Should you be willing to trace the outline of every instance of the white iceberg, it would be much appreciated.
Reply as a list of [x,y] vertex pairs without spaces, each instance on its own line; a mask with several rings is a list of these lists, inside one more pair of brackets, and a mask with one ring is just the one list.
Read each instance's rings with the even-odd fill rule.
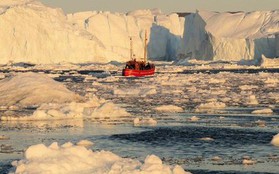
[[[278,36],[275,35],[279,32],[278,23],[279,10],[275,10],[273,11],[257,11],[245,13],[246,12],[223,12],[223,13],[204,11],[198,11],[185,17],[185,24],[183,40],[183,48],[180,55],[201,60],[213,60],[215,61],[220,60],[235,61],[246,60],[244,61],[253,60],[260,62],[261,56],[264,55],[267,57],[274,57],[278,56],[278,50],[275,48],[278,47]],[[277,39],[277,42],[274,40]]]
[[162,160],[158,157],[154,155],[147,156],[143,164],[137,160],[126,158],[122,158],[115,154],[111,152],[107,151],[97,151],[95,152],[86,148],[82,146],[76,146],[71,143],[67,143],[61,146],[56,143],[54,143],[49,146],[45,146],[44,144],[40,144],[31,146],[25,151],[25,159],[18,161],[13,161],[12,165],[16,168],[14,172],[15,174],[20,173],[49,173],[53,174],[58,173],[64,174],[79,173],[102,174],[108,173],[121,174],[126,174],[130,173],[137,174],[153,173],[168,174],[190,174],[184,171],[182,167],[178,166],[171,166],[163,164]]

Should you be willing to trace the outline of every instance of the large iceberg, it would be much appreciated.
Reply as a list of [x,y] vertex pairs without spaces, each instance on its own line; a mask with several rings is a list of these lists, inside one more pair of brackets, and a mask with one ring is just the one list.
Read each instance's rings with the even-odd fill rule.
[[5,0],[0,3],[0,26],[6,26],[1,29],[0,34],[1,39],[0,44],[1,50],[0,55],[1,59],[1,63],[14,62],[48,63],[69,62],[77,63],[80,62],[106,62],[117,59],[122,61],[122,57],[117,54],[107,50],[95,36],[86,31],[73,26],[68,22],[66,17],[61,9],[55,9],[47,7],[37,1],[29,1],[25,0],[19,1]]
[[0,55],[2,64],[10,62],[25,62],[45,64],[50,63],[69,62],[74,63],[97,62],[105,62],[116,61],[123,62],[130,59],[130,37],[133,41],[133,48],[134,58],[142,59],[144,52],[145,30],[148,34],[148,57],[154,60],[172,60],[190,58],[205,60],[226,60],[230,61],[249,60],[260,60],[263,54],[266,57],[279,57],[278,53],[279,11],[258,11],[246,13],[242,12],[227,12],[223,13],[202,11],[198,11],[195,13],[181,14],[173,13],[166,15],[157,9],[149,10],[138,10],[126,13],[116,13],[97,11],[91,11],[69,14],[65,15],[61,9],[50,8],[35,0],[2,0],[0,3],[0,25],[5,26],[0,32],[1,39],[0,44],[1,50]]
[[[185,17],[185,30],[183,38],[183,50],[180,54],[187,57],[204,60],[226,60],[230,61],[249,60],[260,60],[263,54],[267,57],[275,57],[278,52],[276,48],[275,36],[279,29],[279,10],[273,11],[258,11],[246,13],[242,12],[227,12],[223,13],[202,11],[198,11],[194,14],[191,14]],[[277,42],[277,48],[278,46],[278,40]]]
[[74,25],[76,25],[97,37],[105,46],[110,51],[115,52],[126,58],[130,58],[130,37],[133,41],[133,51],[135,58],[143,58],[144,54],[144,47],[145,31],[147,31],[149,37],[148,40],[148,57],[159,59],[170,59],[176,56],[176,54],[180,48],[181,44],[181,39],[184,29],[184,18],[178,16],[178,14],[174,13],[165,16],[161,11],[157,9],[152,10],[138,10],[130,12],[126,14],[119,13],[101,12],[94,11],[90,12],[82,12],[67,15],[68,20]]
[[184,24],[184,18],[180,18],[177,14],[164,15],[158,10],[141,10],[125,14],[105,12],[84,12],[65,15],[61,9],[50,8],[35,0],[3,0],[0,4],[0,25],[5,27],[0,31],[1,63],[15,62],[48,63],[70,62],[74,63],[95,62],[125,61],[130,59],[130,43],[129,38],[133,37],[133,46],[135,58],[143,58],[143,53],[145,29],[149,36],[148,51],[149,57],[154,58],[166,59],[174,56],[179,48],[179,44],[183,32]]

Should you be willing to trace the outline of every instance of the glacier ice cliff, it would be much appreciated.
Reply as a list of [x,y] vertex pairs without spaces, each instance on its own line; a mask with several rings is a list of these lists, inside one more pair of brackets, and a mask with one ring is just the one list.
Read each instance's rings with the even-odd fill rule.
[[0,2],[0,26],[5,26],[0,31],[0,45],[1,49],[0,56],[1,60],[0,64],[4,64],[10,62],[25,62],[46,64],[50,63],[69,62],[74,63],[119,61],[123,62],[130,59],[130,37],[133,41],[133,49],[134,57],[139,59],[143,57],[145,30],[148,34],[148,57],[154,60],[172,60],[190,58],[201,60],[221,60],[234,61],[245,60],[249,61],[254,60],[260,60],[263,54],[266,57],[279,57],[279,11],[258,11],[246,13],[242,12],[226,12],[224,13],[201,11],[184,15],[175,13],[165,15],[159,9],[147,10],[138,10],[126,13],[116,13],[97,11],[91,11],[69,14],[65,15],[61,9],[50,8],[35,0],[4,0]]
[[[279,29],[279,13],[278,9],[273,11],[258,11],[245,13],[243,12],[227,12],[223,13],[203,11],[198,11],[185,17],[185,31],[183,37],[183,49],[180,54],[186,57],[194,58],[202,60],[226,60],[230,61],[249,60],[260,60],[263,55],[267,57],[275,57],[278,52],[276,48],[275,36]],[[278,37],[277,39],[277,48],[278,46]]]

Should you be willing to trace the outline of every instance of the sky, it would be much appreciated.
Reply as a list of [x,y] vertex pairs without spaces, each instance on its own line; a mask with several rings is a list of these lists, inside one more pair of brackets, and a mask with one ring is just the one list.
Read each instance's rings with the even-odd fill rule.
[[217,11],[221,12],[228,11],[245,11],[268,10],[272,10],[279,9],[279,0],[39,0],[48,6],[62,8],[66,13],[70,13],[82,11],[100,11],[123,12],[127,12],[138,9],[148,9],[157,8],[161,9],[164,13],[179,12],[193,12],[197,9],[202,10]]

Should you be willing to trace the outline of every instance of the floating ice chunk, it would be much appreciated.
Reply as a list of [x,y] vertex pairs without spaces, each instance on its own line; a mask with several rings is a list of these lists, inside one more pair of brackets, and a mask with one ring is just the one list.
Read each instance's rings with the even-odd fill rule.
[[133,122],[134,126],[143,126],[141,125],[146,126],[155,126],[157,125],[157,121],[152,118],[137,118],[139,117],[135,118]]
[[210,137],[202,137],[204,138],[200,138],[199,140],[206,141],[213,141],[214,139]]
[[76,101],[82,101],[83,99],[82,97],[70,91],[61,83],[55,81],[51,78],[46,75],[42,74],[30,73],[19,73],[12,77],[0,81],[0,105],[5,105],[9,106],[13,105],[18,104],[25,107],[35,105],[40,105],[44,103],[64,103]]
[[203,103],[198,106],[197,106],[195,111],[198,112],[200,112],[208,110],[212,110],[221,109],[226,107],[226,104],[221,102],[210,102],[208,103]]
[[82,140],[78,142],[77,145],[80,146],[89,147],[93,145],[94,145],[94,143],[88,140]]
[[265,127],[266,126],[266,122],[261,120],[258,120],[254,122],[260,127]]
[[100,83],[96,81],[95,81],[91,84],[94,86],[101,86],[104,85]]
[[157,93],[156,89],[152,88],[143,88],[139,89],[128,89],[130,90],[124,89],[114,89],[113,92],[114,95],[123,96],[135,96],[144,97],[148,95],[152,95],[157,94]]
[[100,118],[98,117],[104,118],[104,117],[108,118],[112,118],[126,116],[130,116],[130,114],[123,108],[122,108],[111,102],[107,102],[103,100],[93,96],[90,101],[83,103],[78,103],[74,102],[62,104],[57,104],[53,103],[47,104],[43,104],[30,116],[5,116],[5,115],[1,117],[1,120],[21,120],[19,121],[26,120],[58,120],[78,118],[78,119],[87,118]]
[[58,120],[65,119],[82,118],[83,116],[83,112],[84,108],[88,106],[90,104],[86,103],[79,103],[71,102],[73,103],[59,104],[51,104],[53,103],[47,104],[43,104],[30,116],[22,116],[18,117],[12,116],[5,116],[5,115],[1,117],[1,120],[21,120],[19,121],[28,120]]
[[271,78],[267,78],[264,82],[267,84],[278,84],[279,82],[279,80],[277,79]]
[[57,143],[53,143],[48,147],[42,144],[35,145],[31,146],[26,150],[25,155],[25,159],[18,161],[11,162],[15,169],[14,173],[95,173],[101,174],[105,173],[124,174],[132,173],[135,174],[152,173],[157,174],[189,174],[186,172],[179,166],[171,166],[163,164],[162,160],[158,157],[154,155],[147,156],[143,164],[136,160],[131,159],[127,158],[122,158],[111,152],[107,151],[98,151],[94,152],[82,146],[76,146],[71,143],[67,143],[61,146],[60,147]]
[[0,153],[13,153],[14,151],[13,147],[11,146],[13,145],[5,144],[1,144],[0,149]]
[[250,95],[252,96],[249,96],[247,100],[247,104],[252,105],[258,105],[259,104],[257,99],[255,95]]
[[221,161],[222,159],[222,158],[218,156],[214,156],[214,157],[210,159],[213,161]]
[[258,162],[250,159],[243,159],[242,164],[245,165],[253,165],[257,163]]
[[163,112],[183,112],[184,111],[183,108],[173,105],[161,105],[163,106],[159,106],[155,108],[156,111]]
[[86,88],[86,92],[97,92],[98,90],[94,88]]
[[271,142],[271,144],[275,145],[273,146],[278,146],[279,148],[279,132],[278,134],[274,136]]
[[263,109],[252,111],[252,114],[272,114],[273,113],[272,109],[266,108],[267,109]]
[[9,137],[4,135],[0,135],[0,140],[9,140],[10,138]]
[[247,90],[258,89],[258,86],[248,85],[243,85],[238,87],[242,90]]
[[105,103],[104,103],[95,109],[93,113],[91,114],[91,118],[113,118],[117,117],[130,116],[130,114],[123,108],[122,108],[111,102],[107,102]]
[[210,78],[208,82],[208,83],[213,84],[218,84],[222,83],[222,84],[226,82],[226,79],[222,79]]
[[196,121],[200,120],[200,118],[196,116],[193,116],[188,120],[192,121]]
[[209,102],[211,103],[207,103],[201,104],[197,107],[200,108],[206,108],[204,109],[209,108],[214,108],[212,109],[217,108],[225,108],[226,106],[226,104],[221,102]]

